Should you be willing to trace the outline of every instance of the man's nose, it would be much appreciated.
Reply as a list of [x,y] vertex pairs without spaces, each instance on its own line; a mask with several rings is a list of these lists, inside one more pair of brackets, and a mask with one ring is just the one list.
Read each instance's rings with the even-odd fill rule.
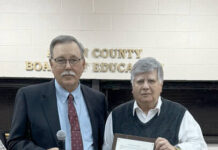
[[71,69],[71,65],[68,59],[66,62],[65,68],[69,69],[70,67]]
[[147,81],[144,81],[143,88],[148,89],[149,87],[149,85]]

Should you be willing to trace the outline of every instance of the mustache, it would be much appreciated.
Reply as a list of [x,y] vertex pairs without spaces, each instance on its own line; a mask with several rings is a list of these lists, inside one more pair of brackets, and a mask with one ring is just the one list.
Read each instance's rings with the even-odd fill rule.
[[65,71],[61,73],[61,76],[72,75],[70,76],[75,76],[76,75],[75,72],[71,71]]

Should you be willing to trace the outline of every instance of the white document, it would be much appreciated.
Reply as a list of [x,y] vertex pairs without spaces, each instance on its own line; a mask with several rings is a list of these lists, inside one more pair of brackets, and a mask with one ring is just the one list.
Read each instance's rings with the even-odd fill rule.
[[113,150],[154,150],[154,142],[145,140],[141,140],[137,137],[136,139],[134,136],[117,135],[119,136],[115,135],[117,136],[116,141],[116,142],[115,146]]
[[138,141],[129,139],[118,138],[117,141],[116,147],[115,150],[153,150],[154,148],[154,143],[142,141]]

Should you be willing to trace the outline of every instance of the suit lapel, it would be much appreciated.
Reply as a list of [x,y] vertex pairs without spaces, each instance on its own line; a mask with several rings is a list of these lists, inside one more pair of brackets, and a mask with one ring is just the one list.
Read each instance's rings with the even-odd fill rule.
[[43,110],[44,113],[49,125],[49,130],[51,130],[52,136],[54,140],[54,142],[57,142],[56,134],[58,130],[60,130],[59,116],[58,113],[57,105],[56,92],[54,82],[54,80],[52,80],[48,85],[47,89],[42,96],[43,96],[43,98],[41,102]]
[[96,104],[93,103],[93,100],[94,98],[92,94],[90,94],[89,89],[85,86],[81,84],[81,88],[83,95],[88,111],[89,115],[92,128],[92,132],[94,145],[94,149],[97,149],[98,133],[98,126],[96,125],[97,121],[94,113],[94,108],[92,107]]

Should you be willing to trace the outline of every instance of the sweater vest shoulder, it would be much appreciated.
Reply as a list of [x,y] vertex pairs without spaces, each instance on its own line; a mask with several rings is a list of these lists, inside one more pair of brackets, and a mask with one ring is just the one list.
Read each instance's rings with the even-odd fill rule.
[[133,108],[134,102],[133,100],[123,104],[119,106],[112,111],[113,127],[113,132],[116,133],[131,135],[143,137],[155,138],[160,137],[166,138],[172,145],[174,145],[178,144],[178,136],[180,127],[186,108],[183,106],[175,102],[169,101],[171,100],[162,99],[162,102],[160,114],[156,114],[151,120],[146,123],[142,123],[138,118],[136,114],[133,117]]

